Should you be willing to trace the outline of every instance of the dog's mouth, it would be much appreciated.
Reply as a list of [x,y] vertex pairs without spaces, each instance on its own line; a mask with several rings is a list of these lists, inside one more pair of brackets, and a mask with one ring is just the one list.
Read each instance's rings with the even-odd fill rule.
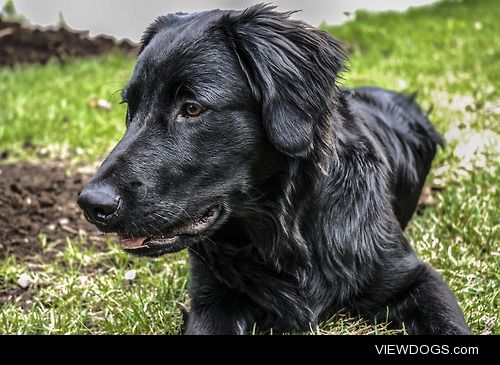
[[208,210],[202,215],[186,223],[170,229],[160,235],[128,238],[120,237],[120,242],[125,250],[139,255],[146,254],[150,251],[154,254],[171,253],[187,248],[187,245],[179,242],[182,237],[196,237],[208,231],[216,222],[221,214],[222,208],[219,206],[214,206]]

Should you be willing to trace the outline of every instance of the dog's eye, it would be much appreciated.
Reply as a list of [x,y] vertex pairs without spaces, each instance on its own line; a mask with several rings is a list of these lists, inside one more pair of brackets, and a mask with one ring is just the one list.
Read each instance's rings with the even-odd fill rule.
[[194,103],[187,103],[183,105],[183,106],[180,114],[184,117],[197,117],[201,115],[205,110],[201,105]]

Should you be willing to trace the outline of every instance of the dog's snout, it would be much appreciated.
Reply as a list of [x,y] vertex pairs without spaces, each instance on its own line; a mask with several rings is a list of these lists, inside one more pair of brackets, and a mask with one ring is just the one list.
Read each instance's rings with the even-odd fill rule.
[[88,185],[81,193],[78,198],[78,204],[84,211],[88,218],[96,223],[105,224],[108,220],[118,209],[120,201],[119,195],[108,185]]

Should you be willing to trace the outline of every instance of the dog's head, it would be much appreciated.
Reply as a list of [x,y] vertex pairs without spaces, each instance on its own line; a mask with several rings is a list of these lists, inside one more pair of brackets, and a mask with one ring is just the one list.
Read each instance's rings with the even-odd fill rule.
[[241,11],[214,11],[192,14],[178,14],[159,17],[145,32],[140,53],[132,77],[123,92],[123,101],[128,104],[125,135],[80,195],[79,202],[89,220],[105,232],[117,232],[126,250],[141,255],[158,255],[183,249],[209,235],[223,225],[253,188],[283,169],[289,159],[316,159],[319,153],[330,153],[332,130],[331,112],[335,98],[335,79],[342,66],[344,58],[339,44],[328,35],[301,22],[289,19],[289,13],[277,13],[272,7],[260,5]]

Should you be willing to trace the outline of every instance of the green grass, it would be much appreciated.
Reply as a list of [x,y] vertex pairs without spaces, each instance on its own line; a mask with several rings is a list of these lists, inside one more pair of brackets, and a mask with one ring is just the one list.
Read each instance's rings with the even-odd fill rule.
[[[33,293],[29,300],[22,299],[18,302],[6,304],[0,310],[0,333],[19,334],[144,334],[162,333],[174,334],[179,332],[181,321],[178,303],[185,301],[188,269],[184,255],[175,255],[162,260],[132,260],[117,247],[111,246],[108,252],[97,252],[75,242],[67,242],[65,249],[58,253],[56,261],[50,263],[30,262],[21,262],[11,258],[5,261],[0,269],[0,282],[7,283],[16,282],[20,274],[31,272],[34,283],[31,289]],[[132,269],[137,270],[137,278],[132,282],[124,279],[125,272]]]
[[[119,138],[125,130],[124,115],[127,107],[118,104],[121,100],[120,92],[130,76],[135,60],[120,53],[114,53],[101,58],[90,60],[75,60],[63,66],[54,61],[43,67],[35,66],[25,66],[14,69],[0,69],[0,130],[1,149],[11,152],[13,159],[43,156],[48,157],[71,157],[89,159],[102,157]],[[100,100],[109,102],[111,106],[109,110],[93,106],[93,100]]]
[[[419,90],[418,100],[428,109],[433,104],[432,120],[448,141],[446,149],[438,154],[428,183],[434,187],[433,196],[435,203],[413,218],[407,234],[421,258],[439,271],[457,296],[473,333],[500,333],[498,320],[500,271],[499,229],[500,109],[500,8],[495,0],[479,1],[445,2],[429,7],[416,8],[404,13],[357,13],[356,19],[341,26],[323,27],[345,41],[352,53],[349,72],[343,74],[343,84],[349,86],[372,84],[410,92]],[[60,250],[55,259],[16,260],[11,257],[0,263],[0,289],[16,292],[15,299],[0,307],[0,333],[178,333],[181,321],[178,305],[187,299],[188,266],[186,253],[153,260],[138,259],[127,256],[110,242],[108,251],[103,252],[82,243],[69,241],[57,248],[45,243],[44,250]],[[54,63],[44,67],[30,66],[13,70],[0,70],[0,146],[11,153],[13,159],[31,158],[42,154],[48,157],[63,156],[76,161],[89,161],[102,157],[119,138],[124,128],[124,107],[118,106],[119,98],[115,93],[126,81],[134,62],[116,53],[96,60],[78,60],[61,67]],[[361,320],[340,313],[311,332],[315,334],[390,334],[383,324],[372,326]],[[35,283],[25,293],[17,289],[16,282],[21,273],[31,273]],[[110,112],[94,108],[88,104],[93,97],[109,99],[113,106]],[[131,282],[124,280],[124,273],[131,269],[137,270],[137,278]]]

